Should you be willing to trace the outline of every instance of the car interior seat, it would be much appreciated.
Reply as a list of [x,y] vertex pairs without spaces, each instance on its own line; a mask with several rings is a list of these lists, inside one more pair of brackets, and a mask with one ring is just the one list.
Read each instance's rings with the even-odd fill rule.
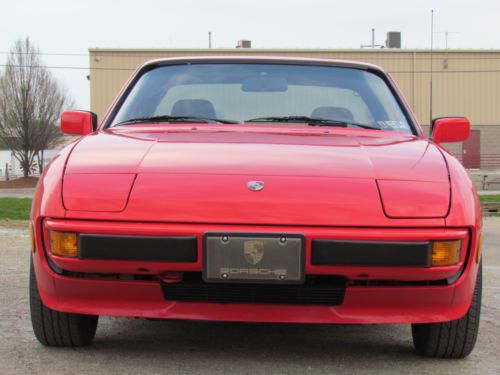
[[316,117],[328,119],[333,120],[337,120],[350,122],[354,122],[354,117],[352,113],[349,109],[343,107],[327,106],[317,107],[311,114],[311,117]]
[[209,118],[216,118],[216,114],[215,109],[213,105],[210,101],[202,99],[184,99],[176,101],[173,106],[171,112],[171,116],[187,116]]

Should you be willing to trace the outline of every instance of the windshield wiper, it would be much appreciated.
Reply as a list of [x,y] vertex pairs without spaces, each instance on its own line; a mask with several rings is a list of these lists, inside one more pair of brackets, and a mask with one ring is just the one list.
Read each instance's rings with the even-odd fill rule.
[[382,130],[380,129],[382,128],[368,124],[362,124],[348,121],[306,116],[274,116],[272,117],[263,117],[250,119],[245,121],[245,123],[254,122],[283,122],[306,123],[311,126],[334,126],[347,127],[350,125],[361,127],[361,128]]
[[221,119],[215,118],[210,118],[191,116],[175,116],[163,115],[161,116],[143,117],[126,120],[113,125],[114,126],[133,124],[144,123],[174,122],[197,123],[215,123],[232,124],[236,124],[239,122],[232,120]]

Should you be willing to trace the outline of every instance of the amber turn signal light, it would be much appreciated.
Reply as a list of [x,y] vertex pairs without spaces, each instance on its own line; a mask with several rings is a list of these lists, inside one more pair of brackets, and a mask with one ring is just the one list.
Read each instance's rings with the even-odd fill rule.
[[79,253],[78,244],[78,237],[77,233],[67,232],[54,231],[50,231],[50,250],[53,255],[64,257],[77,257]]
[[460,260],[460,256],[461,240],[454,240],[452,241],[437,241],[433,242],[432,247],[432,266],[449,266],[458,264]]
[[479,263],[480,263],[482,254],[483,242],[483,236],[481,232],[479,235],[477,249],[477,253],[476,262]]

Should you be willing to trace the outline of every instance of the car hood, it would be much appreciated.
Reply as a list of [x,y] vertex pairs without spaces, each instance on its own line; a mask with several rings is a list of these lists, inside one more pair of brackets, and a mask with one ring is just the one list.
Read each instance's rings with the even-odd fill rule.
[[[187,126],[183,125],[160,130],[154,127],[134,126],[102,131],[84,138],[76,145],[67,162],[63,187],[64,205],[72,217],[88,216],[85,212],[107,212],[111,217],[151,221],[303,225],[336,225],[367,217],[373,221],[378,217],[387,219],[422,218],[441,218],[446,216],[449,207],[450,191],[447,167],[442,155],[435,145],[417,137],[392,132],[348,129],[285,129],[278,127]],[[262,181],[265,187],[259,192],[251,191],[246,184],[251,181]]]

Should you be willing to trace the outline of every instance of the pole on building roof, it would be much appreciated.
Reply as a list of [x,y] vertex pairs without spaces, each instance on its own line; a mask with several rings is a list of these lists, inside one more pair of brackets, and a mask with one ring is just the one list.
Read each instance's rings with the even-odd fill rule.
[[364,48],[373,48],[371,49],[378,48],[384,48],[384,46],[383,45],[379,45],[375,44],[375,28],[372,28],[371,31],[371,40],[372,38],[371,44],[367,45],[362,45],[359,47]]

